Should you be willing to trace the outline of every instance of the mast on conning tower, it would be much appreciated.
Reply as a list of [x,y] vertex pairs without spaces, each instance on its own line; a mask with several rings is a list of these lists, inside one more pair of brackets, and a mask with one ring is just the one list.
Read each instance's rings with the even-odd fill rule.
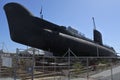
[[96,30],[96,26],[95,22],[94,17],[92,17],[93,21],[94,30]]
[[[103,44],[102,41],[102,33],[101,35],[100,31],[96,30],[96,27],[94,17],[92,17],[93,21],[93,27],[94,25],[93,34],[94,37],[93,38],[94,42],[99,44],[102,45]],[[98,52],[97,51],[97,53],[98,53]]]
[[43,19],[42,9],[42,5],[41,7],[40,14],[40,18]]

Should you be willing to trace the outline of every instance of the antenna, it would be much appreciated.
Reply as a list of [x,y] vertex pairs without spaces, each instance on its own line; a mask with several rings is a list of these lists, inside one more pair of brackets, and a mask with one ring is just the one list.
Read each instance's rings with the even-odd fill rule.
[[41,7],[40,16],[42,20],[43,18],[42,9],[42,5]]
[[96,27],[94,17],[92,17],[93,21],[94,30],[96,30]]

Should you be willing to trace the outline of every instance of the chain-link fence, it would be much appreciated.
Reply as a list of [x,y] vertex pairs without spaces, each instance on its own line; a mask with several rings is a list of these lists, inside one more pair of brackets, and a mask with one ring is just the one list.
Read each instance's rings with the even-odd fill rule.
[[[12,66],[11,68],[0,66],[2,67],[1,70],[0,77],[8,77],[8,76],[13,78],[13,80],[19,79],[22,80],[120,80],[120,58],[118,57],[84,57],[70,56],[69,54],[65,56],[61,57],[46,57],[42,55],[35,54],[33,49],[33,54],[20,54],[18,50],[16,54],[12,56],[12,62],[13,60]],[[2,68],[7,68],[4,70],[2,70]],[[3,73],[4,71],[4,75]]]

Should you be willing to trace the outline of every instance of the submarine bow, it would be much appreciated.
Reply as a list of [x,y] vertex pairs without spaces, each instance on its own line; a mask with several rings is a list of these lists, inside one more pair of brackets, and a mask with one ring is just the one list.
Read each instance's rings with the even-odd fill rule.
[[10,36],[12,40],[18,43],[19,43],[30,46],[44,50],[46,50],[52,52],[54,56],[63,56],[68,49],[70,49],[74,52],[76,56],[97,56],[97,49],[99,53],[99,56],[112,56],[116,55],[114,54],[115,52],[113,48],[104,46],[102,43],[102,38],[101,34],[97,31],[94,31],[94,37],[95,35],[94,41],[88,39],[81,35],[82,36],[79,36],[75,34],[70,32],[67,27],[57,25],[55,24],[40,18],[38,18],[32,15],[26,8],[21,5],[17,3],[9,3],[5,5],[4,8],[7,18],[10,32]]

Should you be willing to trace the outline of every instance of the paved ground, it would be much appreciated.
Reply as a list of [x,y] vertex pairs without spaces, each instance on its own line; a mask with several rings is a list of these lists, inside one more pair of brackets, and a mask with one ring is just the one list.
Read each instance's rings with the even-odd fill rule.
[[90,77],[98,79],[107,80],[120,80],[120,66],[114,68],[113,69],[107,70],[97,74],[90,76]]
[[74,80],[120,80],[120,66],[119,66],[117,67],[116,67],[112,69],[104,71],[94,75],[90,76],[90,78],[88,79],[83,78],[71,79]]

